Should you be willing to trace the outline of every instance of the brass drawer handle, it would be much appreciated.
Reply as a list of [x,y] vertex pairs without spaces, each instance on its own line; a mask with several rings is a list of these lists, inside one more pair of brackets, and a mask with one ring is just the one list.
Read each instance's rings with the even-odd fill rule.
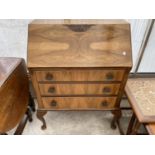
[[110,72],[106,74],[106,78],[109,80],[113,80],[114,78],[114,76],[112,72]]
[[110,93],[111,92],[111,88],[109,87],[104,87],[102,90],[103,93]]
[[57,106],[57,102],[54,100],[52,100],[50,104],[52,107],[56,107]]
[[56,91],[55,87],[50,87],[48,90],[49,93],[55,93]]
[[108,102],[107,101],[103,101],[102,103],[101,101],[101,106],[105,107],[108,106]]
[[53,75],[51,73],[47,73],[45,78],[47,79],[45,80],[53,80]]

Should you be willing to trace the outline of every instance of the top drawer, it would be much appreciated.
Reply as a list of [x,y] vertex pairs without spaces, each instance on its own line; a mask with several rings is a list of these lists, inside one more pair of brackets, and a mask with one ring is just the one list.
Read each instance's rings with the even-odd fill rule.
[[121,81],[123,77],[124,73],[124,70],[103,70],[99,69],[101,70],[58,70],[50,71],[52,70],[46,71],[36,71],[37,80],[40,81],[44,82],[47,81]]

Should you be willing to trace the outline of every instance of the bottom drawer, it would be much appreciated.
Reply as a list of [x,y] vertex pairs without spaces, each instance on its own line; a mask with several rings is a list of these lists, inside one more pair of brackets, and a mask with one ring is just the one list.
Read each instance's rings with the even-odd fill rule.
[[116,97],[44,97],[42,98],[44,109],[53,110],[86,110],[103,110],[110,109],[114,108],[116,100]]

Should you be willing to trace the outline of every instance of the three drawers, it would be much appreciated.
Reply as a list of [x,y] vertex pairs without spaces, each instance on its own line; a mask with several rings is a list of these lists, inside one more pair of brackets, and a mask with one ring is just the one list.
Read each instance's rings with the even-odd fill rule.
[[112,69],[114,70],[107,69],[89,70],[91,69],[76,70],[68,69],[70,70],[65,70],[60,70],[38,71],[35,72],[38,83],[42,104],[42,105],[38,107],[41,108],[51,110],[64,110],[75,109],[73,110],[80,109],[86,109],[97,110],[110,109],[114,108],[120,87],[122,79],[123,79],[124,71],[123,69]]

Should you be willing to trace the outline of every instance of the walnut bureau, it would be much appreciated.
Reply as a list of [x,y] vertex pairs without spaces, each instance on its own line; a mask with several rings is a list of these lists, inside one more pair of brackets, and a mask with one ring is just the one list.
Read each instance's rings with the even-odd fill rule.
[[112,127],[115,127],[115,122],[119,121],[120,113],[120,103],[129,72],[132,66],[132,56],[131,45],[130,24],[123,20],[71,20],[67,19],[65,20],[35,20],[30,23],[28,29],[28,67],[37,98],[38,104],[37,117],[43,122],[42,129],[46,129],[46,124],[43,117],[49,110],[109,110],[113,112],[114,116]]

